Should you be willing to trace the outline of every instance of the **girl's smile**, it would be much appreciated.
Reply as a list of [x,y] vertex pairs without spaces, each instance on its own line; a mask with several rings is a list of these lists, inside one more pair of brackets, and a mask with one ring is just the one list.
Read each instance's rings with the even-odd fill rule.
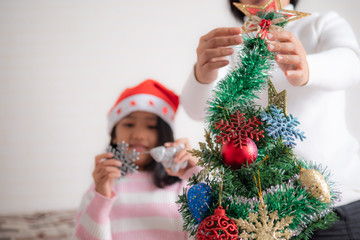
[[134,149],[138,152],[141,153],[148,152],[150,149],[147,147],[143,145],[139,144],[131,144],[128,146],[132,149]]

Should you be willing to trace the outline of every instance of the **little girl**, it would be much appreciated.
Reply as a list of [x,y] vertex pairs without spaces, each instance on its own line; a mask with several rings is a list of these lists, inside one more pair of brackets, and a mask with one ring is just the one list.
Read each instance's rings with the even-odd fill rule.
[[[182,189],[186,186],[188,178],[199,169],[196,165],[197,159],[187,152],[191,147],[187,139],[180,139],[174,142],[173,131],[173,122],[179,102],[178,96],[173,92],[154,80],[147,80],[134,87],[126,89],[120,96],[108,114],[108,130],[111,137],[111,145],[124,141],[129,144],[129,150],[135,149],[139,154],[139,160],[134,161],[138,168],[138,173],[129,173],[122,177],[119,169],[121,162],[113,158],[113,153],[103,153],[95,157],[95,168],[92,175],[94,182],[83,198],[76,220],[76,238],[89,240],[102,239],[140,239],[144,240],[151,239],[187,239],[187,233],[182,231],[182,222],[176,202],[178,194],[182,193]],[[175,173],[168,169],[164,169],[161,163],[156,162],[148,153],[150,149],[162,145],[175,147],[183,143],[186,148],[179,151],[173,160],[179,164],[184,161],[188,161],[187,167]]]

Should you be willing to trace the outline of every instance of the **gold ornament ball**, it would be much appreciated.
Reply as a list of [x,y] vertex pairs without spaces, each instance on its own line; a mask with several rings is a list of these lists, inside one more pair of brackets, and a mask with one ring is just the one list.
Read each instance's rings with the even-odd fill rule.
[[323,202],[328,203],[330,203],[331,196],[330,195],[330,190],[328,185],[325,179],[322,174],[318,171],[314,169],[306,169],[302,168],[300,171],[299,179],[301,183],[302,186],[306,188],[309,193],[314,197],[319,199]]

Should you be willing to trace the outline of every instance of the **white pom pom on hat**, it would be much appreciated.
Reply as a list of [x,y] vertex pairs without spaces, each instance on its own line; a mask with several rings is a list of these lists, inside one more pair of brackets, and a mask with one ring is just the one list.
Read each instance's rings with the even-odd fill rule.
[[115,125],[123,118],[131,113],[135,111],[144,111],[153,113],[160,117],[173,128],[175,114],[179,105],[179,97],[172,91],[168,89],[157,81],[151,79],[147,79],[138,85],[134,87],[125,89],[121,94],[114,105],[110,110],[108,116],[108,131],[110,135]]

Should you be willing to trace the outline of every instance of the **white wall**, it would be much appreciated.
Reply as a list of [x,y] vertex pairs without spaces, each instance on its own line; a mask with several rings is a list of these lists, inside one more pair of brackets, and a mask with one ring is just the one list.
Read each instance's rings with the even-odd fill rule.
[[[0,214],[44,210],[72,209],[77,207],[83,193],[90,183],[94,156],[104,150],[109,139],[106,133],[106,114],[120,92],[126,86],[133,85],[147,78],[153,78],[162,82],[179,93],[196,59],[195,50],[201,35],[216,27],[237,25],[227,8],[227,0],[193,0],[171,1],[167,0],[135,1],[80,1],[66,0],[58,1],[36,0],[23,1],[17,0],[1,0],[0,8]],[[352,23],[359,39],[360,31],[356,24],[360,19],[357,11],[360,5],[358,1],[343,0],[339,5],[338,1],[322,0],[313,1],[303,0],[300,9],[308,12],[335,9]],[[176,128],[177,137],[189,136],[194,147],[198,147],[197,143],[203,140],[203,123],[191,121],[180,107]],[[360,114],[353,103],[348,110],[349,123],[359,140],[360,131],[355,121]],[[360,102],[356,90],[349,92],[348,100]],[[324,8],[320,3],[327,3]]]

